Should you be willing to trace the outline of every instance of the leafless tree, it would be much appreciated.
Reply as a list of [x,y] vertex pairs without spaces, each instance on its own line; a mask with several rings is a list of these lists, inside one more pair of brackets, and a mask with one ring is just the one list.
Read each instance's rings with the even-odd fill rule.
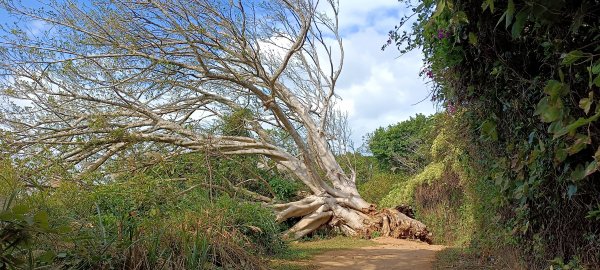
[[[261,155],[277,163],[280,168],[288,171],[309,188],[312,194],[299,201],[287,203],[269,203],[280,222],[293,217],[303,217],[286,235],[297,239],[328,223],[348,234],[367,234],[380,230],[385,236],[429,238],[425,225],[393,209],[378,210],[359,195],[355,183],[356,175],[344,173],[332,149],[343,145],[346,137],[333,134],[342,119],[335,108],[335,88],[342,68],[344,53],[338,27],[338,5],[337,1],[295,0],[249,1],[202,0],[95,1],[85,4],[65,0],[37,9],[22,6],[19,1],[0,0],[2,7],[15,16],[44,25],[46,30],[37,34],[21,29],[5,29],[5,37],[0,42],[0,65],[3,96],[13,105],[2,108],[0,126],[12,134],[12,144],[24,153],[41,145],[51,148],[64,162],[76,165],[81,176],[93,171],[102,171],[105,163],[119,153],[141,145],[149,149],[154,145],[168,145],[171,154],[198,151],[217,151],[226,155]],[[232,136],[210,132],[217,119],[238,110],[248,110],[251,116],[244,123],[248,136]],[[286,151],[272,136],[272,130],[283,132],[294,142],[294,152]]]

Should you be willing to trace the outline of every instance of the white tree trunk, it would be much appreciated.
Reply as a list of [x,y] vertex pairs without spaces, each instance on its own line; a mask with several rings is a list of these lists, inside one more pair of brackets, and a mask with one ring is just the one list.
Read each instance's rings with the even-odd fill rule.
[[385,209],[378,211],[374,205],[368,203],[358,195],[350,195],[346,197],[337,197],[326,193],[316,195],[311,195],[299,201],[272,205],[276,213],[277,222],[281,222],[294,217],[301,217],[303,218],[285,233],[286,238],[298,239],[324,226],[338,229],[346,235],[371,237],[375,231],[382,236],[389,236],[397,238],[408,238],[417,239],[431,243],[431,235],[424,224],[410,217],[396,209]]
[[[146,148],[161,144],[171,146],[168,155],[197,151],[217,151],[226,155],[263,155],[293,174],[309,188],[313,195],[296,202],[272,205],[280,222],[293,217],[302,218],[287,234],[292,238],[299,238],[325,225],[336,227],[347,234],[369,236],[374,231],[397,237],[412,237],[428,241],[429,235],[424,225],[394,209],[376,210],[375,206],[363,200],[357,190],[354,173],[347,175],[336,160],[332,146],[341,140],[334,130],[336,106],[335,88],[343,66],[344,52],[338,26],[339,0],[315,1],[310,0],[272,1],[267,5],[255,5],[253,1],[242,1],[229,5],[208,1],[111,1],[83,8],[91,12],[82,13],[77,5],[51,4],[48,11],[22,7],[19,1],[0,1],[0,6],[9,11],[47,24],[66,39],[24,38],[18,33],[7,37],[0,47],[0,89],[8,89],[4,95],[33,104],[32,108],[22,108],[16,104],[0,109],[0,126],[10,131],[15,139],[10,145],[23,154],[36,154],[47,147],[66,162],[82,169],[80,176],[100,169],[119,153],[133,154],[135,147]],[[253,119],[244,119],[249,137],[216,135],[206,131],[214,129],[213,119],[241,110],[250,110]],[[289,136],[296,146],[292,154],[274,144],[273,132],[265,131],[265,126]],[[67,19],[57,21],[56,13]]]

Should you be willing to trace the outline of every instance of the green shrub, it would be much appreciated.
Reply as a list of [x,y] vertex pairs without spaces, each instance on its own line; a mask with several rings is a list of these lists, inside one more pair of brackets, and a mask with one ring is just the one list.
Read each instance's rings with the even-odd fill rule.
[[[281,228],[275,221],[273,212],[257,203],[245,201],[241,198],[231,197],[228,192],[203,189],[198,180],[185,178],[165,178],[173,175],[190,176],[196,172],[185,170],[186,166],[176,166],[167,171],[161,164],[145,171],[128,175],[103,184],[84,188],[78,183],[64,181],[56,188],[48,190],[31,190],[12,196],[4,191],[25,190],[17,170],[2,170],[3,182],[0,186],[0,202],[14,201],[15,207],[0,213],[0,234],[10,233],[19,239],[3,238],[2,246],[6,247],[0,257],[6,265],[19,266],[26,262],[30,265],[63,268],[88,269],[92,268],[179,269],[217,268],[236,269],[257,269],[265,266],[265,257],[272,256],[286,251],[287,247],[280,237]],[[57,230],[66,227],[70,230]]]
[[499,190],[483,176],[473,156],[478,155],[475,148],[465,140],[464,134],[460,132],[464,128],[463,113],[459,112],[452,116],[439,116],[436,129],[437,135],[433,140],[430,150],[432,161],[421,172],[405,178],[402,182],[397,183],[381,201],[381,205],[385,207],[393,207],[403,204],[413,205],[418,219],[425,223],[433,233],[435,242],[444,244],[464,247],[469,246],[478,246],[483,249],[482,243],[486,243],[501,246],[507,244],[508,240],[504,229],[498,225],[498,220],[496,216],[499,207],[496,199],[499,194]]
[[373,133],[368,135],[368,142],[369,148],[373,155],[383,167],[395,171],[412,174],[420,170],[429,160],[429,148],[432,136],[430,133],[435,121],[435,116],[426,116],[421,114],[417,114],[409,119],[387,127],[388,128],[378,128]]
[[389,172],[375,172],[369,180],[358,185],[358,190],[361,195],[366,201],[374,203],[380,203],[382,200],[390,191],[394,186],[405,181],[406,177],[402,175]]
[[414,193],[417,187],[422,185],[426,185],[438,180],[441,179],[444,172],[444,168],[445,164],[439,163],[431,163],[426,166],[422,172],[408,178],[406,181],[396,184],[392,189],[381,201],[381,205],[384,207],[394,207],[402,204],[406,204],[410,205],[414,204]]
[[[584,265],[595,268],[600,264],[600,221],[593,218],[600,200],[599,162],[600,130],[596,128],[600,115],[597,92],[600,86],[600,64],[598,40],[600,22],[596,14],[600,4],[592,0],[570,1],[556,0],[534,1],[509,0],[461,1],[437,0],[421,2],[413,7],[414,16],[408,15],[401,24],[414,23],[411,30],[401,27],[391,31],[389,44],[395,43],[402,52],[419,47],[425,55],[424,76],[433,82],[432,96],[450,115],[463,110],[466,127],[460,131],[468,140],[461,140],[479,150],[468,152],[471,160],[478,165],[483,176],[500,191],[492,199],[502,205],[495,214],[505,230],[511,231],[518,240],[530,268],[546,268],[554,257],[570,261],[576,258]],[[413,1],[404,1],[411,6]]]
[[295,180],[281,177],[277,176],[272,176],[268,181],[270,187],[278,200],[288,201],[292,199],[303,186]]

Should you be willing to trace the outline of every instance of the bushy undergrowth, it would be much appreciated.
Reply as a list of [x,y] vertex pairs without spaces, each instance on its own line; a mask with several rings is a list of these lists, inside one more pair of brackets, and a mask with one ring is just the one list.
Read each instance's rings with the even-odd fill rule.
[[358,185],[358,190],[361,195],[366,201],[374,203],[380,203],[383,198],[390,192],[394,186],[405,181],[406,176],[402,174],[398,174],[390,172],[382,172],[380,171],[373,174],[371,178],[367,181],[362,183]]
[[[438,115],[431,128],[437,134],[431,144],[430,153],[431,161],[422,171],[405,177],[394,185],[388,194],[381,199],[380,203],[381,207],[394,207],[402,204],[413,205],[417,219],[425,223],[433,234],[434,243],[449,245],[461,248],[468,248],[479,254],[492,254],[507,249],[514,250],[514,242],[510,236],[509,230],[502,226],[499,213],[501,209],[498,199],[500,189],[487,179],[482,172],[482,168],[479,162],[485,154],[469,142],[468,133],[463,132],[468,124],[463,120],[464,111],[458,111],[451,115]],[[513,258],[503,258],[509,261]]]
[[396,184],[387,195],[383,197],[380,204],[384,207],[393,207],[402,204],[414,204],[414,194],[418,186],[430,184],[437,180],[441,179],[444,172],[444,168],[445,164],[434,162],[425,167],[422,172],[410,177],[407,177],[406,180]]
[[46,265],[54,268],[85,269],[258,269],[266,267],[265,257],[274,255],[286,250],[286,245],[279,237],[281,230],[271,211],[258,204],[241,200],[224,192],[205,190],[197,180],[185,178],[161,178],[161,167],[150,173],[139,173],[120,178],[105,184],[86,188],[74,183],[64,182],[58,187],[49,190],[35,191],[24,186],[19,179],[22,175],[7,160],[3,160],[0,195],[6,210],[0,214],[1,234],[18,235],[23,240],[15,241],[3,238],[2,244],[13,248],[3,248],[2,263],[11,267],[29,269]]
[[600,21],[597,15],[600,5],[598,1],[578,1],[546,0],[542,1],[498,0],[469,1],[437,0],[433,1],[404,1],[415,14],[406,16],[401,23],[406,26],[414,22],[410,28],[399,27],[390,32],[389,46],[393,43],[402,51],[418,48],[425,54],[423,76],[433,83],[432,99],[445,107],[448,114],[464,111],[465,128],[461,131],[473,146],[476,151],[469,151],[469,158],[480,167],[479,171],[482,177],[498,188],[500,192],[491,197],[502,206],[495,211],[503,228],[511,232],[530,268],[578,266],[596,268],[600,265],[600,210],[600,185],[598,180],[599,140],[598,120],[600,116],[597,93],[600,86],[600,63],[598,42]]

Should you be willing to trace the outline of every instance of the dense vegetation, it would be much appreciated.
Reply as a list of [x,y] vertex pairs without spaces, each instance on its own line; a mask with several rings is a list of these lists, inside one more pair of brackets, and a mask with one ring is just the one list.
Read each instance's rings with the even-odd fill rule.
[[[382,207],[413,206],[417,218],[430,227],[435,242],[458,247],[460,256],[473,256],[486,267],[507,268],[597,268],[600,264],[600,183],[598,173],[600,154],[598,90],[600,86],[600,2],[596,0],[505,0],[422,0],[405,2],[414,13],[403,19],[384,47],[395,46],[402,52],[421,48],[427,64],[421,76],[434,83],[430,98],[446,110],[433,116],[418,115],[400,123],[375,130],[366,141],[373,156],[338,152],[335,158],[347,175],[357,175],[356,183],[361,197]],[[199,269],[268,269],[268,259],[289,252],[281,233],[299,221],[299,215],[277,224],[274,211],[263,206],[265,202],[292,202],[306,198],[312,192],[293,175],[277,168],[277,159],[268,160],[256,155],[228,156],[218,151],[185,151],[165,158],[173,148],[155,146],[150,152],[141,145],[114,156],[105,165],[109,171],[129,172],[109,175],[93,172],[73,177],[78,165],[68,164],[52,157],[62,146],[36,148],[35,155],[23,156],[12,148],[15,135],[4,131],[0,137],[0,268],[34,269],[47,267],[69,269]],[[248,128],[256,112],[238,107],[224,113],[211,132],[228,137],[251,137],[256,133]],[[280,148],[296,156],[300,150],[286,130],[262,130]],[[322,229],[307,235],[330,235],[339,233],[323,222]],[[107,124],[109,119],[92,117],[87,128],[98,129],[94,124]],[[270,109],[267,95],[263,103],[256,103],[255,111]],[[120,129],[109,134],[116,138],[126,138]],[[315,177],[325,177],[327,170],[314,170]],[[72,181],[54,181],[56,177]],[[316,157],[321,152],[311,150]]]
[[[453,114],[441,113],[428,117],[432,120],[427,128],[433,136],[423,142],[428,148],[428,163],[419,171],[413,174],[404,172],[390,173],[394,180],[392,184],[386,186],[386,194],[378,198],[380,207],[395,207],[399,205],[407,205],[413,207],[417,218],[426,222],[432,231],[434,243],[460,247],[469,247],[478,254],[486,256],[502,250],[513,250],[514,246],[508,230],[499,223],[500,219],[498,214],[501,210],[497,199],[500,195],[500,189],[483,174],[483,167],[478,161],[482,156],[478,148],[470,142],[478,140],[461,131],[468,128],[463,112],[456,112]],[[513,268],[517,266],[512,258],[502,257],[496,259],[499,268]],[[372,187],[385,186],[387,182],[374,178],[362,185]],[[415,117],[395,125],[399,126],[410,126],[414,124]],[[388,129],[386,133],[395,132],[394,129]],[[391,134],[382,134],[385,138]],[[465,257],[460,255],[455,260]],[[450,264],[444,267],[455,267]],[[371,144],[375,137],[371,137]]]
[[[600,85],[600,18],[600,1],[542,1],[460,1],[439,0],[433,1],[406,2],[416,15],[406,17],[398,28],[390,32],[390,39],[387,46],[396,45],[401,52],[417,48],[423,49],[426,66],[423,76],[435,83],[430,98],[443,106],[452,120],[442,124],[440,136],[453,135],[452,147],[461,149],[456,156],[460,162],[456,164],[451,154],[440,160],[435,158],[412,182],[425,182],[440,178],[447,184],[463,183],[464,198],[488,205],[495,211],[475,226],[474,231],[485,229],[487,224],[500,223],[499,231],[487,231],[465,244],[475,246],[488,236],[511,232],[505,242],[516,244],[522,258],[530,268],[543,268],[549,265],[596,266],[600,265],[600,183],[598,179],[599,140],[598,119],[600,112],[597,96]],[[475,173],[466,175],[459,169],[446,169],[462,163]],[[430,188],[415,189],[415,198]],[[457,201],[450,192],[449,202]],[[458,121],[461,125],[452,127]]]
[[[17,164],[4,157],[1,161],[0,189],[3,206],[0,231],[3,247],[0,259],[1,267],[31,269],[49,266],[70,269],[185,269],[216,268],[259,269],[267,267],[265,257],[280,254],[286,251],[286,246],[280,237],[283,226],[275,223],[274,212],[257,204],[244,199],[244,194],[238,194],[234,188],[216,188],[219,181],[229,181],[236,179],[234,174],[246,173],[263,174],[262,181],[278,181],[283,176],[270,173],[255,167],[252,171],[215,158],[207,159],[205,155],[189,154],[149,167],[143,171],[117,178],[106,184],[93,186],[83,189],[72,182],[34,192],[25,182],[34,182],[44,176],[28,174]],[[275,185],[277,196],[284,199],[295,190]],[[269,193],[261,183],[240,183],[260,192]],[[245,159],[245,165],[253,164]]]
[[395,125],[391,125],[386,128],[378,128],[368,137],[368,146],[373,155],[383,167],[396,171],[412,174],[420,170],[429,160],[429,149],[431,145],[432,130],[434,118],[426,116],[418,113],[416,116]]

